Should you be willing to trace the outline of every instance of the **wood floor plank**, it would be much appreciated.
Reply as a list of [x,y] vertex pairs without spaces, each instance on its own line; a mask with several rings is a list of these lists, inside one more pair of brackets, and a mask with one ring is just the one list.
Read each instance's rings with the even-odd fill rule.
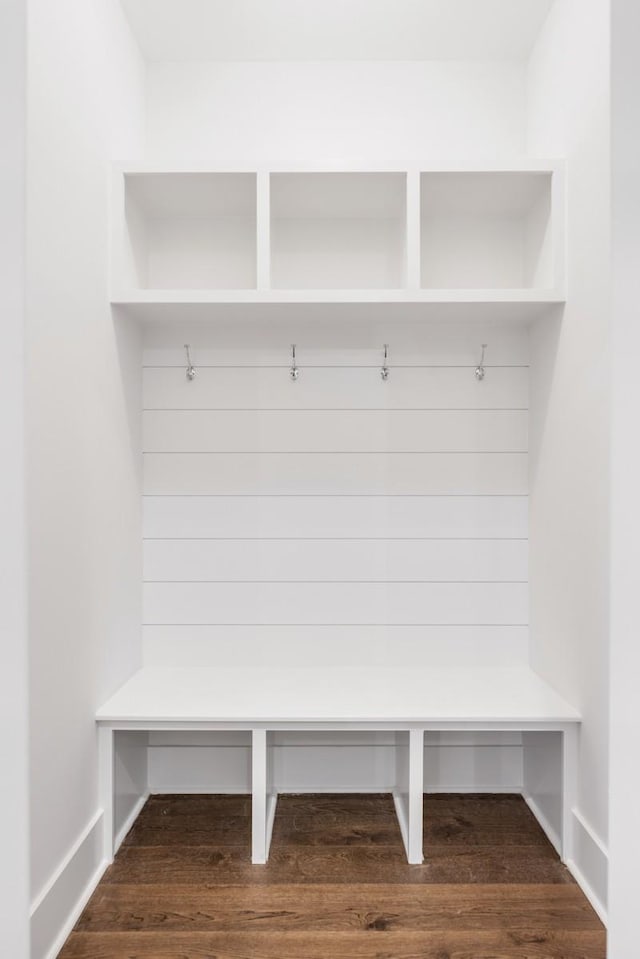
[[[326,845],[348,845],[360,842],[391,845],[402,842],[396,816],[392,811],[378,816],[346,816],[329,821],[324,817],[316,817],[299,814],[295,815],[277,814],[274,827],[273,842],[277,845],[321,844]],[[446,844],[471,846],[490,845],[546,845],[548,841],[533,816],[515,822],[509,818],[488,822],[479,822],[472,816],[443,816],[433,819],[426,815],[424,823],[425,846]]]
[[276,818],[274,826],[272,843],[274,847],[285,846],[310,845],[335,846],[361,845],[366,844],[391,846],[402,843],[400,828],[395,817],[383,819],[356,819],[328,824],[319,823],[307,817],[296,817],[292,819]]
[[151,796],[60,954],[60,959],[605,959],[605,930],[520,796],[426,796],[425,863],[415,867],[407,864],[390,795],[281,796],[278,804],[270,862],[262,867],[250,863],[250,796]]
[[358,845],[326,848],[315,845],[309,846],[272,847],[269,862],[258,871],[251,864],[248,850],[231,847],[123,847],[115,863],[106,872],[104,882],[146,883],[169,882],[180,884],[228,885],[242,882],[383,883],[501,883],[505,882],[562,883],[574,881],[551,847],[532,846],[488,846],[452,849],[446,846],[432,846],[427,851],[427,860],[422,866],[408,866],[402,847]]
[[400,933],[373,931],[365,933],[204,933],[200,932],[180,933],[73,933],[58,959],[193,959],[282,959],[286,956],[298,959],[561,959],[604,959],[604,937],[601,931],[558,932],[542,929],[534,933],[490,931],[453,932],[449,931]]
[[241,794],[154,794],[149,797],[143,811],[143,820],[150,821],[156,817],[171,816],[181,818],[199,814],[222,816],[251,817],[251,795]]
[[176,820],[174,816],[163,821],[150,823],[136,823],[125,839],[123,845],[128,846],[170,846],[174,845],[195,846],[238,846],[247,847],[251,840],[251,821],[247,818],[230,817],[226,820],[222,817],[209,817],[209,821],[203,822],[199,819]]
[[87,906],[77,926],[77,931],[235,931],[367,931],[472,930],[477,929],[528,930],[539,927],[569,930],[602,930],[602,925],[577,886],[521,885],[437,885],[427,886],[351,885],[346,896],[343,885],[317,886],[284,885],[254,886],[233,886],[210,889],[166,885],[140,886],[107,884],[100,887]]

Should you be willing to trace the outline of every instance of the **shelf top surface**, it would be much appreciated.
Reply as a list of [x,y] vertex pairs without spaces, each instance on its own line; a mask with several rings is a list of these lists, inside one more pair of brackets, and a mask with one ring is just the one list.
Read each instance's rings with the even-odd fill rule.
[[185,288],[181,289],[131,289],[115,294],[111,301],[114,305],[213,304],[298,304],[312,303],[329,304],[351,303],[420,304],[489,304],[556,303],[565,301],[563,293],[555,289],[527,288],[472,289],[464,288],[410,290],[406,288],[389,289],[373,288],[349,289],[274,289],[268,290],[242,289],[222,290]]
[[362,176],[367,180],[373,174],[400,174],[413,173],[427,176],[431,174],[474,174],[483,173],[506,174],[552,173],[563,170],[565,166],[565,157],[532,157],[519,155],[492,159],[479,158],[475,161],[456,163],[445,157],[441,162],[434,160],[417,165],[405,163],[402,157],[399,162],[382,164],[375,162],[356,165],[348,163],[291,163],[234,165],[231,169],[228,165],[220,166],[213,164],[184,165],[167,164],[160,162],[121,161],[113,163],[113,170],[119,176],[139,177],[164,175],[168,177],[179,176],[211,177],[249,174],[254,176],[258,174],[290,175],[295,178],[310,175],[312,179],[318,175],[330,174]]
[[384,668],[245,668],[182,667],[178,668],[142,668],[97,711],[97,721],[105,724],[127,722],[155,724],[188,722],[237,723],[394,723],[529,723],[558,724],[580,722],[579,712],[529,668],[430,669]]
[[319,323],[340,321],[393,323],[468,322],[499,322],[511,325],[529,324],[557,309],[563,301],[560,295],[546,299],[487,298],[483,299],[404,299],[378,296],[379,291],[368,291],[371,298],[345,296],[339,290],[332,299],[324,290],[322,299],[293,295],[259,300],[255,296],[224,300],[188,298],[178,291],[164,299],[154,297],[153,291],[148,291],[151,295],[148,299],[120,298],[112,303],[129,320],[151,327],[189,322],[241,324],[245,322],[271,323],[283,320]]

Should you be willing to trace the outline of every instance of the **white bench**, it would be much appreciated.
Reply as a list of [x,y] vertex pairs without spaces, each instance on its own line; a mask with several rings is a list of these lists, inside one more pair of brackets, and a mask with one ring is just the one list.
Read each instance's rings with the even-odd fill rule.
[[277,798],[270,770],[269,734],[284,730],[347,730],[392,731],[397,735],[395,805],[409,864],[423,862],[423,776],[424,736],[426,731],[492,731],[549,732],[562,733],[562,859],[572,859],[572,810],[575,794],[579,714],[530,668],[433,669],[379,668],[309,669],[271,668],[222,669],[187,667],[183,668],[142,668],[98,710],[101,795],[104,812],[104,854],[108,862],[114,855],[114,777],[115,735],[118,731],[239,730],[250,731],[252,752],[252,863],[267,862]]

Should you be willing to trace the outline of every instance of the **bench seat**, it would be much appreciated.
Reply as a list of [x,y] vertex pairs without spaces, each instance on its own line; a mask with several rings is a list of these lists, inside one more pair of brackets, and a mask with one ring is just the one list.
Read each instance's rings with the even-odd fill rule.
[[422,810],[424,735],[426,731],[489,730],[562,733],[563,743],[562,795],[563,799],[562,857],[566,860],[571,854],[571,811],[574,799],[579,713],[529,667],[483,668],[284,668],[274,667],[257,668],[214,668],[210,667],[144,668],[135,673],[97,712],[100,744],[101,794],[105,815],[105,858],[113,859],[113,815],[115,734],[120,730],[250,730],[252,743],[252,862],[266,863],[277,796],[270,777],[269,733],[281,730],[387,730],[396,732],[397,764],[396,808],[409,862],[422,862]]

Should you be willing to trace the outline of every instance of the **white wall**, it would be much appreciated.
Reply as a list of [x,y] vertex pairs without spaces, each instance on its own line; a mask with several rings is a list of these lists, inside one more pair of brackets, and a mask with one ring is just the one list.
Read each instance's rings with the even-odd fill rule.
[[[332,323],[319,328],[275,322],[261,337],[253,325],[149,334],[144,355],[145,563],[144,646],[147,665],[275,663],[313,665],[373,663],[389,668],[409,662],[488,665],[526,662],[528,611],[527,561],[528,331],[487,325],[408,326],[391,319],[374,332],[369,325]],[[427,788],[518,789],[521,784],[521,746],[519,738],[488,736],[476,750],[467,740],[428,745]],[[389,788],[393,774],[391,750],[385,747],[373,766],[365,744],[355,743],[349,761],[339,748],[326,762],[318,755],[307,770],[300,742],[283,747],[282,789],[322,788],[332,786]],[[244,758],[238,751],[232,767],[229,749],[204,761],[202,749],[179,752],[185,737],[155,737],[150,755],[151,789],[228,789],[243,780]],[[486,379],[479,383],[474,376],[481,342],[488,343]],[[189,339],[197,374],[192,383],[185,377],[184,338]],[[383,342],[389,342],[391,373],[386,383],[379,378]],[[298,381],[289,379],[289,342],[297,341]],[[186,737],[195,747],[202,737]]]
[[625,959],[637,951],[637,906],[634,894],[639,855],[637,820],[638,772],[637,758],[640,739],[640,719],[637,707],[637,679],[640,674],[640,645],[638,641],[638,571],[640,567],[640,459],[638,445],[638,412],[640,408],[640,383],[637,366],[640,349],[640,325],[637,320],[640,291],[638,223],[640,216],[640,139],[637,120],[637,90],[640,83],[638,40],[640,33],[640,6],[616,0],[612,4],[612,57],[613,315],[612,338],[613,371],[612,434],[612,558],[611,579],[612,597],[610,694],[611,698],[610,813],[610,898],[609,959]]
[[517,63],[461,63],[427,62],[399,63],[189,63],[168,62],[148,64],[147,156],[150,161],[184,164],[210,162],[218,167],[257,164],[321,166],[399,164],[399,168],[453,156],[456,160],[522,154],[525,140],[525,104],[524,67]]
[[0,925],[4,952],[16,959],[29,959],[28,822],[28,693],[25,529],[24,390],[25,184],[25,140],[26,16],[22,0],[0,0],[0,120],[2,135],[0,159],[0,285],[3,295],[3,358],[0,379],[0,431],[3,441],[0,481],[0,605],[2,612],[0,623],[0,723],[3,731],[0,748],[0,767],[3,773],[3,786],[0,792],[0,816],[5,826],[0,871]]
[[568,301],[563,313],[533,328],[531,361],[531,588],[532,666],[580,709],[584,718],[580,749],[580,781],[575,826],[580,859],[576,863],[602,904],[606,898],[608,688],[608,623],[609,373],[608,369],[609,283],[609,4],[604,0],[557,0],[530,60],[528,76],[528,149],[535,155],[566,155],[568,172]]
[[29,4],[27,397],[30,627],[32,919],[33,959],[46,955],[100,862],[95,714],[96,707],[140,663],[140,529],[138,408],[139,359],[136,334],[111,316],[107,291],[107,225],[110,160],[141,153],[143,121],[143,66],[116,0],[66,0],[62,3],[34,0]]

